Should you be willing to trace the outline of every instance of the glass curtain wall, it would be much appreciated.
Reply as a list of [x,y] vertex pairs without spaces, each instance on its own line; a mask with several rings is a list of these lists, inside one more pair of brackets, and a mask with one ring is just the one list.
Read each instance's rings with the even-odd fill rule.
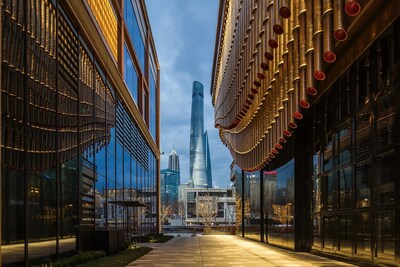
[[[236,234],[242,236],[242,221],[244,229],[244,236],[261,242],[262,226],[266,235],[265,242],[294,250],[294,237],[294,210],[295,206],[294,201],[294,160],[291,160],[274,170],[263,171],[263,183],[261,183],[260,176],[260,172],[244,172],[244,177],[242,177],[242,171],[236,166],[235,176],[236,200]],[[261,225],[262,221],[260,216],[264,216],[264,226]],[[261,214],[261,201],[263,201],[263,214]],[[261,184],[263,187],[263,194],[261,199],[261,197]]]
[[266,223],[267,227],[266,231],[267,235],[267,242],[271,244],[291,249],[294,250],[294,210],[295,207],[294,202],[294,161],[293,159],[275,170],[267,171],[264,172],[264,214],[266,214]]
[[244,187],[242,186],[244,181],[242,175],[242,171],[238,166],[234,165],[233,170],[235,179],[234,180],[235,192],[236,190],[235,198],[236,218],[236,233],[239,237],[240,236],[242,235],[243,221],[243,210],[242,206],[243,200],[243,191]]
[[[116,110],[117,97],[114,90],[107,80],[107,74],[96,61],[91,51],[60,5],[57,11],[53,1],[47,0],[33,1],[9,0],[2,3],[2,90],[1,116],[2,122],[2,195],[1,204],[2,228],[1,253],[4,266],[24,263],[37,264],[44,258],[77,249],[82,245],[82,233],[95,230],[122,228],[137,234],[146,234],[155,231],[157,191],[156,187],[157,171],[157,160],[135,124],[119,102]],[[135,206],[126,207],[126,201],[131,201]]]
[[260,172],[245,172],[244,183],[245,187],[244,196],[244,201],[245,221],[244,219],[245,235],[246,237],[260,241]]
[[135,0],[125,0],[124,5],[124,16],[127,29],[129,33],[129,36],[132,43],[141,68],[143,74],[147,73],[146,72],[146,51],[145,47],[146,33],[146,28],[143,22],[143,16],[141,12],[140,4]]
[[327,95],[314,107],[315,118],[314,123],[315,129],[312,159],[312,190],[313,248],[329,253],[342,254],[349,257],[359,258],[380,263],[395,263],[395,242],[396,208],[399,204],[395,194],[396,190],[399,186],[395,178],[400,174],[395,167],[399,160],[398,153],[399,140],[395,134],[398,124],[398,115],[400,50],[399,31],[399,20],[363,54],[334,84]]

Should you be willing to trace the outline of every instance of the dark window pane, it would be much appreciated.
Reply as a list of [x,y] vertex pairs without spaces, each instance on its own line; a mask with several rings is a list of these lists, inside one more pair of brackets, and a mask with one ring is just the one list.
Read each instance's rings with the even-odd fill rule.
[[30,242],[48,240],[48,242],[41,242],[38,246],[30,245],[28,246],[29,250],[29,258],[32,259],[43,257],[43,255],[54,255],[56,252],[56,243],[55,239],[57,235],[57,231],[56,212],[57,208],[56,187],[56,173],[55,169],[50,169],[38,174],[28,176],[28,214],[27,214],[29,223],[28,226],[28,241]]
[[377,53],[379,80],[379,84],[378,82],[380,88],[384,88],[391,85],[393,80],[394,64],[393,60],[394,58],[394,49],[395,49],[393,29],[387,31],[385,36],[380,39],[377,43]]
[[358,64],[357,87],[357,106],[358,108],[362,107],[368,103],[370,98],[370,88],[371,84],[370,75],[371,70],[370,69],[370,62],[367,53],[367,55],[362,58],[359,62]]
[[337,143],[338,149],[338,163],[339,165],[344,164],[350,162],[351,158],[351,130],[350,125],[351,124],[347,123],[340,127],[338,134],[338,145]]
[[319,215],[317,215],[313,217],[313,246],[318,247],[316,248],[321,248],[322,244],[322,231],[321,216]]
[[357,225],[356,230],[356,254],[359,256],[364,256],[368,259],[370,259],[371,255],[371,219],[370,214],[369,212],[365,212],[357,215],[356,216]]
[[369,104],[360,109],[355,118],[355,124],[356,130],[355,139],[355,156],[356,158],[365,156],[369,155],[370,151],[370,122],[371,118],[370,115],[371,105]]
[[330,91],[327,96],[327,113],[326,122],[327,122],[326,126],[328,130],[333,128],[332,127],[336,124],[338,118],[337,117],[337,112],[338,112],[336,108],[337,103],[336,92],[335,90],[331,91]]
[[394,173],[394,156],[393,152],[391,152],[386,154],[378,156],[376,159],[376,167],[377,195],[377,199],[378,205],[390,205],[394,204],[394,192],[395,188]]
[[25,226],[24,221],[24,176],[23,172],[4,167],[2,169],[2,177],[1,181],[2,189],[1,203],[2,207],[2,230],[1,250],[2,262],[3,264],[15,262],[19,262],[24,260],[24,230]]
[[[338,117],[342,120],[348,116],[350,116],[349,115],[351,111],[351,103],[350,90],[350,86],[354,87],[353,82],[352,80],[349,80],[349,76],[348,72],[345,76],[340,79],[340,96],[339,94],[340,101],[338,101],[339,106],[340,105],[339,109],[340,113],[340,117]],[[350,73],[354,73],[354,70],[351,70]]]
[[333,167],[333,146],[332,135],[329,134],[326,138],[326,143],[324,148],[323,163],[323,171],[326,172],[332,169]]
[[339,235],[340,241],[339,246],[339,250],[346,253],[351,253],[352,251],[352,233],[351,229],[352,225],[351,216],[347,215],[349,216],[340,216],[339,223]]
[[366,162],[357,163],[355,166],[356,191],[356,206],[359,207],[366,207],[370,206],[370,170],[370,165],[369,161],[364,161]]
[[323,177],[325,178],[324,182],[325,181],[324,191],[325,207],[326,210],[332,210],[333,208],[333,201],[334,183],[334,177],[333,173],[329,173]]
[[377,257],[382,258],[394,260],[395,256],[395,219],[394,212],[379,212],[377,216],[377,223],[376,227],[377,235]]
[[394,140],[393,129],[394,131],[394,92],[395,91],[391,90],[386,92],[381,96],[379,98],[376,103],[377,105],[376,127],[377,131],[377,149],[385,147],[393,144]]
[[333,240],[335,224],[334,218],[330,216],[326,216],[328,217],[324,217],[324,246],[322,247],[329,249],[333,249]]
[[351,208],[352,204],[352,171],[351,167],[350,167],[343,169],[339,170],[338,174],[339,176],[340,189],[339,194],[340,204],[340,208]]

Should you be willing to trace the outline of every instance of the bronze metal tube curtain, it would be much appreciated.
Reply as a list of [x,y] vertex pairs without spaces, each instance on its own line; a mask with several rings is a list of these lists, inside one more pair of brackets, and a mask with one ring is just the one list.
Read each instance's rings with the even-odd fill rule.
[[222,142],[228,147],[237,165],[248,172],[261,169],[268,164],[284,149],[288,139],[294,134],[307,109],[313,104],[314,99],[327,88],[319,88],[320,83],[329,75],[327,70],[335,67],[338,49],[343,45],[348,37],[348,29],[361,20],[355,20],[354,16],[362,16],[366,6],[365,1],[347,0],[316,0],[294,1],[285,0],[245,1],[232,0],[224,2],[225,8],[220,9],[225,13],[220,17],[223,37],[219,39],[218,56],[215,63],[216,68],[212,89],[215,108],[215,127],[219,129]]

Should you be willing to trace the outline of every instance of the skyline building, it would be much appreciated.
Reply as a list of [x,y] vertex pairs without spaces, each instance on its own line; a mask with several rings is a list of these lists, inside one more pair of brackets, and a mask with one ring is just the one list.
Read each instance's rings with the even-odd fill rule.
[[160,171],[160,187],[161,201],[161,205],[164,207],[170,205],[174,212],[176,213],[177,211],[177,206],[179,194],[180,180],[180,173],[177,171],[169,169],[165,169]]
[[208,141],[208,135],[204,131],[204,86],[199,82],[194,80],[193,84],[191,117],[190,140],[190,180],[192,180],[195,188],[201,188],[212,187],[211,167],[210,156]]
[[176,151],[174,147],[173,149],[169,155],[168,165],[168,169],[175,171],[180,172],[180,167],[179,156]]
[[1,208],[0,225],[1,233],[0,266],[30,266],[39,264],[42,259],[55,259],[64,254],[71,254],[86,250],[105,250],[111,254],[125,248],[125,241],[129,241],[131,236],[153,234],[160,231],[159,208],[159,160],[160,156],[159,105],[159,66],[154,42],[144,0],[106,1],[84,0],[65,1],[57,0],[37,0],[33,1],[7,0],[1,6],[1,35],[0,50],[2,63],[0,79],[1,91],[1,148],[0,167]]
[[[212,103],[214,107],[214,124],[219,130],[221,140],[229,150],[239,171],[230,178],[235,184],[242,215],[238,221],[238,235],[296,251],[314,251],[355,261],[361,266],[375,265],[400,266],[400,219],[399,215],[400,195],[399,165],[400,161],[400,108],[400,6],[397,0],[377,1],[350,0],[320,1],[260,1],[220,0],[211,86]],[[259,187],[252,187],[255,181],[244,173],[259,173]],[[260,201],[258,206],[254,205],[253,196]]]

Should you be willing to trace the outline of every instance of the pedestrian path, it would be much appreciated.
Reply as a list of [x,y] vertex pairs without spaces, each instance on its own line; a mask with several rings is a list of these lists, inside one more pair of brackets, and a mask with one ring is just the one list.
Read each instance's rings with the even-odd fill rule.
[[257,267],[262,266],[280,266],[297,267],[318,266],[323,267],[346,266],[355,266],[350,264],[321,257],[307,253],[293,252],[265,245],[257,242],[234,236],[228,235],[199,235],[192,237],[188,234],[181,234],[181,237],[176,237],[166,243],[160,244],[149,244],[153,249],[151,252],[131,263],[127,266],[163,266],[167,267],[188,266],[237,266],[253,266]]

